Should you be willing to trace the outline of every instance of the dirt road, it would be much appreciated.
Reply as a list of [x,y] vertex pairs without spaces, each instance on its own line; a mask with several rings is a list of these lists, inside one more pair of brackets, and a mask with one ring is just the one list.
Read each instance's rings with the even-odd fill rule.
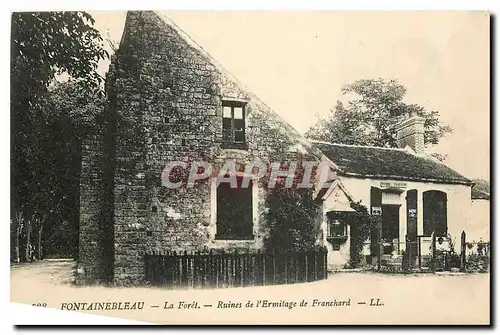
[[[85,312],[157,323],[182,324],[191,322],[217,324],[230,322],[241,324],[269,324],[276,323],[297,324],[310,323],[333,324],[410,324],[418,323],[433,324],[489,324],[490,274],[466,274],[387,275],[374,273],[340,273],[330,274],[327,280],[303,284],[206,290],[169,290],[160,288],[140,287],[133,288],[94,286],[79,287],[71,284],[74,261],[44,261],[11,268],[11,301],[31,304],[44,302],[49,307],[61,309],[87,308],[110,302],[111,310],[85,310]],[[135,303],[136,309],[129,309]],[[140,301],[144,307],[138,308]]]

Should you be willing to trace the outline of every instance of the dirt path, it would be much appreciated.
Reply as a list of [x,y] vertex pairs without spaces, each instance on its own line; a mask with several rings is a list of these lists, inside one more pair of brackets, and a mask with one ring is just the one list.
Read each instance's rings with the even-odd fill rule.
[[75,260],[66,259],[61,260],[46,260],[30,263],[24,263],[17,265],[11,266],[11,281],[26,281],[27,283],[31,283],[35,282],[39,283],[54,284],[58,283],[64,285],[68,285],[74,282],[74,268],[76,264]]
[[[420,275],[388,275],[373,273],[332,273],[327,280],[303,284],[209,290],[169,290],[161,288],[138,287],[134,288],[91,286],[82,287],[71,285],[74,261],[43,261],[37,263],[22,265],[11,269],[11,301],[26,303],[47,303],[48,307],[60,309],[64,303],[70,304],[101,302],[145,302],[143,310],[106,310],[86,312],[151,322],[175,324],[196,323],[226,323],[230,320],[235,323],[258,323],[262,324],[281,323],[364,324],[400,324],[415,323],[440,324],[489,323],[489,274],[455,275],[432,274]],[[292,308],[245,308],[248,301],[255,304],[258,300],[297,302],[297,306]],[[349,301],[349,306],[333,307],[322,306],[320,302],[336,301]],[[186,305],[198,301],[199,308],[178,308],[181,301]],[[217,308],[221,302],[223,306],[235,306],[241,303],[242,308]],[[378,298],[382,306],[368,306]],[[308,301],[308,307],[298,307],[301,301]],[[164,309],[171,304],[173,309]],[[315,298],[318,302],[313,307]]]

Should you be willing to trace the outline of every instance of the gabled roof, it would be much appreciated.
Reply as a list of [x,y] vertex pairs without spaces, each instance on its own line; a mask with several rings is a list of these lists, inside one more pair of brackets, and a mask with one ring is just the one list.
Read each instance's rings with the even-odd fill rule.
[[470,185],[472,181],[431,157],[418,155],[403,149],[338,144],[315,141],[312,141],[312,146],[320,150],[331,160],[338,166],[338,174],[343,175],[356,177],[431,182],[450,184],[461,184]]
[[324,202],[324,209],[328,212],[355,212],[356,210],[351,207],[351,203],[353,202],[353,198],[346,189],[340,180],[341,179],[336,179],[331,185],[330,187],[322,197],[322,199]]
[[164,24],[171,28],[192,48],[205,58],[221,75],[221,92],[223,97],[229,99],[241,99],[247,101],[251,101],[267,118],[280,125],[279,129],[283,136],[286,136],[291,142],[295,143],[291,149],[298,151],[296,152],[304,151],[314,156],[319,159],[323,154],[310,146],[308,140],[303,136],[299,132],[272,109],[221,64],[199,44],[185,31],[180,27],[163,11],[152,11]]

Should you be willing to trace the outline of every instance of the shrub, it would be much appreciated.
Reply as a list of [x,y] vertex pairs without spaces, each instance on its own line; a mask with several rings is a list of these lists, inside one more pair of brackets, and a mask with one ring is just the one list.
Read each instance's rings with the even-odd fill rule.
[[264,242],[267,250],[275,252],[291,252],[312,250],[315,246],[317,237],[316,224],[319,217],[319,203],[314,200],[312,194],[312,189],[304,189],[276,187],[276,188],[269,190],[266,200],[267,214],[267,221],[269,225],[269,234]]
[[351,212],[348,216],[348,222],[350,223],[351,231],[350,238],[351,236],[351,248],[350,250],[351,266],[355,267],[359,266],[362,257],[361,253],[364,245],[371,236],[372,232],[376,227],[376,222],[373,216],[370,215],[367,208],[359,203],[351,203],[351,207],[357,211],[355,212]]

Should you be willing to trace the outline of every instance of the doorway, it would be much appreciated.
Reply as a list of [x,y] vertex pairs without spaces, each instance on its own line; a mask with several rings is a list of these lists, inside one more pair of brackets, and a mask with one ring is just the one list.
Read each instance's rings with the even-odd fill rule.
[[382,205],[382,234],[381,238],[383,245],[383,254],[391,254],[394,249],[393,240],[399,238],[399,220],[400,218],[399,213],[399,209],[400,205]]

